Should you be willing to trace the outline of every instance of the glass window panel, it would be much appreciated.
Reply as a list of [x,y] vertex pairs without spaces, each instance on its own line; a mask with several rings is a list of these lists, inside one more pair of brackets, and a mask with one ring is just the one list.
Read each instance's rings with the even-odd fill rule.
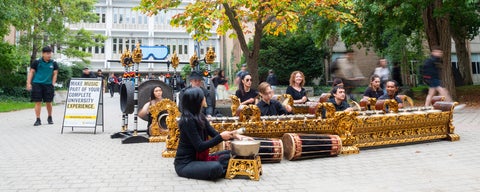
[[112,42],[113,46],[113,53],[117,53],[117,38],[113,38],[112,40],[113,44]]
[[123,40],[124,39],[120,38],[117,40],[119,41],[119,45],[118,46],[120,51],[118,52],[121,53],[125,48],[123,46]]

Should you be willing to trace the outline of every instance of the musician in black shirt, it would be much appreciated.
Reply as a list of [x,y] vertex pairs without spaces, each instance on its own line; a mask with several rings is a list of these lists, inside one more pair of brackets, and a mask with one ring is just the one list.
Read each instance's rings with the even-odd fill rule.
[[288,114],[292,112],[292,107],[288,105],[282,106],[282,105],[279,101],[272,99],[273,95],[274,95],[273,90],[270,85],[266,82],[262,82],[258,87],[261,97],[261,98],[260,102],[256,104],[259,108],[262,116],[283,115]]

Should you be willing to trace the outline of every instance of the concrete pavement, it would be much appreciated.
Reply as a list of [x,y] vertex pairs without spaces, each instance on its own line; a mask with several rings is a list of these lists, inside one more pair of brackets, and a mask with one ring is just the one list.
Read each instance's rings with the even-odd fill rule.
[[[46,110],[42,110],[42,126],[34,127],[34,113],[32,109],[0,114],[0,187],[0,191],[155,191],[200,191],[204,192],[227,191],[296,191],[455,191],[480,191],[480,133],[478,129],[480,122],[480,109],[466,109],[454,114],[454,124],[461,139],[457,142],[442,141],[364,150],[357,155],[344,155],[336,157],[295,161],[284,160],[280,163],[272,164],[263,164],[263,174],[258,182],[240,178],[231,180],[221,179],[217,181],[203,181],[181,178],[176,175],[173,165],[173,159],[160,157],[166,143],[121,144],[119,139],[110,139],[110,135],[120,130],[121,118],[118,93],[113,99],[105,94],[105,132],[101,133],[101,127],[97,129],[97,134],[93,135],[93,129],[78,128],[73,132],[69,129],[65,130],[64,135],[60,134],[64,105],[54,106],[54,125],[46,125]],[[139,128],[144,129],[147,122],[140,121]],[[133,119],[130,122],[133,129]]]

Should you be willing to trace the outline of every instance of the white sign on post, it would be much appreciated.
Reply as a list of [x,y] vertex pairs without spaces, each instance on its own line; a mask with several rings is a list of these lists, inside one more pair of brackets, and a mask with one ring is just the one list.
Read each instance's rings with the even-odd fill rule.
[[99,110],[99,105],[100,97],[102,93],[102,79],[72,79],[69,86],[65,109],[62,131],[63,134],[63,127],[89,127],[96,128],[97,122],[97,118],[103,118],[98,114]]

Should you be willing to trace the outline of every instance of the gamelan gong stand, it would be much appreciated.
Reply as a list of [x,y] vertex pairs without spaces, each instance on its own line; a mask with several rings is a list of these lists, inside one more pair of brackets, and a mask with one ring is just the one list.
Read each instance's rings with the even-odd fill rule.
[[232,179],[235,177],[240,175],[249,177],[252,180],[256,180],[257,182],[260,178],[261,173],[262,175],[262,169],[260,156],[258,155],[247,157],[236,156],[234,155],[229,161],[227,171],[225,177],[227,179]]
[[[121,54],[120,62],[124,68],[124,74],[122,80],[122,84],[126,86],[127,82],[131,81],[130,72],[133,71],[132,68],[133,60],[132,62],[132,57],[130,52],[127,47],[122,55]],[[119,138],[124,138],[130,136],[133,132],[128,130],[128,113],[122,111],[122,124],[121,131],[113,134],[110,136],[112,139]],[[119,90],[119,94],[121,94],[121,87],[120,86]]]
[[122,144],[136,143],[140,143],[149,142],[149,140],[146,136],[138,135],[138,93],[139,79],[140,81],[139,74],[139,65],[142,59],[143,54],[139,43],[137,43],[133,53],[132,55],[132,59],[135,64],[134,63],[135,73],[135,79],[134,83],[135,87],[134,92],[134,127],[133,134],[127,137],[126,137],[122,140]]

